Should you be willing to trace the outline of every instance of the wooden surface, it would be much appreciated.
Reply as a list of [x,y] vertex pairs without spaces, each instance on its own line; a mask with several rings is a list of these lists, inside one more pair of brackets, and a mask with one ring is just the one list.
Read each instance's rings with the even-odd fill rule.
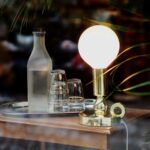
[[127,123],[132,123],[132,122],[137,120],[140,119],[148,117],[150,117],[150,109],[144,109],[134,108],[130,108],[129,110],[129,107],[126,111],[126,114],[124,118]]
[[78,121],[78,117],[61,117],[41,118],[31,119],[16,118],[4,117],[0,117],[0,127],[1,131],[0,136],[5,137],[21,139],[30,140],[34,140],[43,142],[47,142],[63,144],[70,145],[87,147],[91,147],[96,148],[100,147],[105,150],[107,149],[107,134],[110,134],[111,128],[109,127],[101,127],[103,128],[95,127],[88,127],[80,125]]
[[[0,135],[1,137],[5,137],[21,139],[30,140],[34,140],[38,141],[55,143],[71,145],[78,146],[89,147],[98,148],[103,150],[107,150],[109,141],[108,140],[109,136],[114,132],[112,131],[116,131],[116,127],[90,127],[84,126],[79,124],[79,120],[78,116],[63,117],[59,117],[37,118],[19,118],[4,116],[0,115],[0,131],[1,129]],[[125,118],[126,122],[131,122],[140,118],[150,116],[150,110],[132,109],[127,109],[127,112]]]

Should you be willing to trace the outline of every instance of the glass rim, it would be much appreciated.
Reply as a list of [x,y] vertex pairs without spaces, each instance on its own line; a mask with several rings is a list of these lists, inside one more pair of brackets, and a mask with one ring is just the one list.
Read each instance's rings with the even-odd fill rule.
[[61,69],[55,69],[50,72],[52,73],[60,73],[65,74],[65,70]]
[[44,31],[33,31],[33,33],[32,31],[33,35],[40,35],[38,36],[42,35],[45,35],[47,33]]
[[81,79],[77,78],[70,78],[72,79],[68,79],[67,82],[80,82],[81,84]]

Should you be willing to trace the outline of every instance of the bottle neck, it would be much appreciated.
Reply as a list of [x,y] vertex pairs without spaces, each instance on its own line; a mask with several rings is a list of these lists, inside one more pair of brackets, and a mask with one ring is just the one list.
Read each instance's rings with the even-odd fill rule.
[[39,49],[37,50],[42,49],[44,49],[42,48],[46,49],[45,44],[45,32],[33,32],[33,39],[34,41],[33,45],[33,49]]

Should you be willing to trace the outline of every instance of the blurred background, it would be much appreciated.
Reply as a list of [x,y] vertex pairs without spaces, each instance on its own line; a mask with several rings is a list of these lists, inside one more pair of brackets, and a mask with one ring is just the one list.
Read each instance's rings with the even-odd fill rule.
[[[134,1],[130,0],[81,0],[35,0],[1,0],[0,3],[0,95],[2,100],[9,100],[17,97],[21,100],[27,98],[27,62],[32,50],[33,43],[32,32],[36,27],[41,27],[45,29],[46,33],[46,47],[53,61],[53,69],[66,69],[67,78],[79,78],[82,80],[84,88],[84,95],[87,99],[93,97],[92,84],[87,84],[92,81],[92,70],[79,56],[77,47],[78,39],[84,29],[92,25],[99,24],[104,24],[113,28],[118,35],[121,43],[120,53],[127,49],[129,49],[119,57],[112,65],[128,60],[124,63],[112,73],[111,72],[107,73],[107,83],[108,87],[107,89],[108,93],[113,92],[111,99],[126,101],[130,101],[140,99],[143,95],[145,99],[150,96],[149,89],[150,70],[149,59],[149,47],[150,32],[149,28],[150,22],[149,17],[150,11],[148,7],[150,3],[148,0],[138,0]],[[121,90],[143,83],[140,87],[135,87],[125,93]],[[118,87],[117,86],[125,79],[136,72],[138,74],[129,79]]]

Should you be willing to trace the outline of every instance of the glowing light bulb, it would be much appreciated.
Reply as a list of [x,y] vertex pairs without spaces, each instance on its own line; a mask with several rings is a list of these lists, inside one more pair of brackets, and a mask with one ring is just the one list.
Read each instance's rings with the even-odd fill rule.
[[78,47],[80,55],[86,63],[87,62],[92,68],[97,69],[102,69],[108,67],[110,64],[116,57],[119,51],[120,45],[119,40],[115,32],[108,27],[107,27],[103,25],[94,25],[94,26],[87,28],[81,35],[78,42]]

